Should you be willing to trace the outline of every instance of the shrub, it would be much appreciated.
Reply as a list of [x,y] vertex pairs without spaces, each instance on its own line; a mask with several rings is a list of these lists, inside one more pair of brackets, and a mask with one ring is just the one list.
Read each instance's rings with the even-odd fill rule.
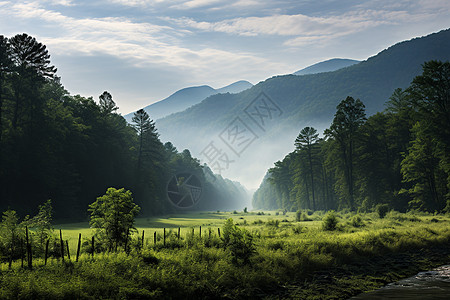
[[141,255],[143,262],[147,264],[153,264],[155,265],[159,263],[159,259],[155,256],[154,257],[153,253],[147,250],[145,251],[143,251]]
[[231,218],[225,222],[223,229],[223,234],[222,239],[224,247],[230,250],[232,258],[232,262],[235,264],[241,263],[248,264],[250,258],[255,252],[255,248],[253,240],[253,236],[247,230],[239,228],[238,226],[234,224]]
[[312,219],[308,217],[308,214],[304,212],[303,212],[300,210],[299,209],[296,213],[296,221],[312,221]]
[[338,221],[338,219],[336,213],[333,211],[331,211],[327,213],[323,219],[322,228],[327,231],[333,231],[337,229]]
[[248,211],[246,206],[243,211],[245,213],[249,212]]
[[280,222],[279,220],[275,220],[271,219],[272,220],[267,221],[266,225],[268,226],[279,227]]
[[360,227],[365,226],[365,224],[361,217],[359,215],[355,215],[352,219],[351,221],[351,225],[354,227]]
[[298,226],[293,227],[293,233],[296,234],[300,234],[302,232],[303,228],[304,227],[300,225],[296,225]]
[[375,208],[375,209],[377,213],[380,218],[384,218],[388,212],[389,210],[389,206],[386,204],[378,204]]

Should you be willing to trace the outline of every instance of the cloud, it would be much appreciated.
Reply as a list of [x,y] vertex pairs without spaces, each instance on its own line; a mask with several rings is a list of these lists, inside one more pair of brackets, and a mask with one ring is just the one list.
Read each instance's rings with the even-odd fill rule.
[[182,3],[175,5],[172,6],[172,8],[188,9],[192,9],[209,6],[214,6],[212,5],[218,4],[222,2],[221,0],[189,0],[191,1],[186,1]]
[[207,80],[213,77],[227,76],[232,79],[237,70],[245,65],[246,69],[243,73],[249,74],[258,70],[263,64],[269,70],[279,69],[282,64],[272,63],[251,53],[242,51],[227,51],[209,46],[197,47],[193,50],[176,38],[185,34],[184,30],[177,30],[171,27],[147,23],[139,23],[123,17],[89,18],[77,19],[64,15],[59,12],[46,9],[36,3],[21,3],[10,5],[8,15],[32,22],[37,22],[58,29],[56,33],[40,36],[39,40],[47,45],[52,54],[63,55],[97,55],[104,54],[120,58],[137,67],[142,68],[157,64],[180,69],[193,74],[192,79]]
[[216,22],[199,22],[189,18],[179,18],[181,19],[165,18],[165,19],[180,26],[214,32],[220,32],[241,35],[274,35],[287,36],[304,35],[309,36],[327,34],[335,32],[353,32],[357,26],[361,29],[388,22],[384,20],[377,20],[366,15],[361,14],[357,15],[348,14],[343,16],[319,17],[312,17],[300,14],[296,15],[278,15],[262,17],[256,17],[238,18]]

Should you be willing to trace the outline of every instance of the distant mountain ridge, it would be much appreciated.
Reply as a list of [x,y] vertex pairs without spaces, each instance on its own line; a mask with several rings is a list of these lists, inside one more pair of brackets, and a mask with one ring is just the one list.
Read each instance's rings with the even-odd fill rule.
[[[282,158],[293,149],[293,142],[301,129],[306,126],[314,126],[320,131],[328,127],[334,115],[337,104],[348,96],[361,99],[365,105],[368,116],[384,109],[384,105],[395,89],[408,87],[413,78],[421,73],[423,62],[431,60],[450,61],[450,28],[430,35],[402,42],[388,48],[362,62],[335,71],[301,76],[291,75],[275,76],[237,94],[220,94],[210,96],[201,102],[185,110],[158,120],[156,124],[162,140],[171,140],[178,149],[189,148],[194,156],[210,164],[203,154],[206,146],[211,142],[223,153],[227,151],[230,160],[234,160],[224,175],[240,182],[250,188],[258,186],[267,170],[274,162]],[[282,111],[281,115],[274,120],[272,125],[264,130],[259,129],[245,112],[247,108],[263,91]],[[220,138],[226,137],[223,133],[234,120],[245,123],[252,129],[257,138],[238,158]]]
[[293,73],[293,75],[305,75],[321,73],[326,72],[330,72],[338,70],[343,68],[348,67],[361,62],[361,61],[349,59],[335,58],[331,59],[314,64],[298,71]]
[[[215,89],[207,85],[183,88],[184,89],[179,90],[168,97],[143,108],[149,115],[151,119],[156,120],[177,112],[182,111],[212,95],[222,93],[238,93],[253,86],[250,82],[241,80],[221,88]],[[130,123],[134,113],[134,112],[126,115],[123,117]]]

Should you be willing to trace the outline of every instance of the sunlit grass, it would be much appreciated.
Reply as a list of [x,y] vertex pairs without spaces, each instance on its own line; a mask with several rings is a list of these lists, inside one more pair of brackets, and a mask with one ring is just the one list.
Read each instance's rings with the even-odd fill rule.
[[[87,298],[91,297],[158,298],[165,294],[169,297],[194,296],[210,298],[228,295],[233,298],[251,297],[258,293],[264,294],[287,285],[301,285],[317,271],[333,272],[346,267],[356,274],[327,284],[351,286],[350,290],[341,287],[328,289],[329,296],[338,298],[378,287],[387,280],[394,280],[413,272],[417,267],[428,268],[432,263],[426,261],[426,257],[416,257],[417,263],[401,267],[391,274],[390,265],[383,267],[385,258],[391,259],[392,255],[450,246],[450,218],[445,215],[388,213],[382,220],[375,213],[358,214],[359,222],[354,222],[356,213],[337,213],[338,223],[335,231],[323,231],[322,224],[323,211],[308,216],[311,221],[297,222],[293,212],[285,213],[273,211],[258,212],[206,212],[177,214],[152,218],[137,218],[136,223],[138,230],[131,239],[136,240],[145,232],[145,246],[143,250],[133,250],[128,256],[124,253],[96,253],[93,257],[86,253],[82,254],[78,263],[74,263],[79,232],[88,240],[93,232],[88,223],[79,223],[55,225],[55,235],[62,229],[63,239],[68,240],[71,253],[71,260],[50,258],[45,267],[42,257],[33,261],[34,271],[22,270],[20,260],[12,263],[11,272],[4,262],[0,267],[1,277],[6,286],[0,298],[16,297],[23,298],[57,298],[64,297]],[[252,256],[248,265],[236,265],[232,262],[229,251],[222,247],[217,230],[231,217],[238,226],[251,232],[254,238],[256,253]],[[318,295],[312,280],[311,287],[305,285],[292,294],[305,296]],[[437,261],[449,261],[448,252]],[[365,267],[351,267],[355,265],[366,265],[369,258],[372,263]],[[166,228],[166,245],[163,244],[163,233]],[[43,279],[42,288],[35,283]],[[66,281],[76,282],[74,286],[68,285]],[[176,236],[180,227],[180,239]],[[389,276],[379,275],[389,272]],[[156,244],[153,238],[156,231]],[[200,237],[200,225],[203,229]],[[376,276],[369,272],[378,272]]]

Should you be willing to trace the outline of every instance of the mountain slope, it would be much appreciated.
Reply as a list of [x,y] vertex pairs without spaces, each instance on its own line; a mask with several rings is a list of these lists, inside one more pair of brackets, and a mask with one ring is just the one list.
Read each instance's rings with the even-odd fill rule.
[[[144,109],[154,121],[176,112],[182,111],[193,105],[198,103],[209,96],[220,93],[238,93],[253,86],[249,81],[238,81],[229,85],[219,89],[214,89],[211,87],[206,85],[186,88],[179,90],[168,97],[145,107]],[[130,123],[134,113],[129,113],[123,117]]]
[[[172,141],[179,149],[190,148],[193,155],[208,163],[203,151],[211,142],[233,161],[223,173],[227,177],[240,182],[250,188],[258,186],[266,171],[275,161],[280,159],[293,149],[293,141],[300,130],[305,126],[315,126],[320,131],[329,126],[338,103],[349,95],[362,100],[366,106],[366,111],[368,115],[384,109],[384,104],[395,88],[408,86],[413,78],[421,73],[421,63],[430,60],[450,60],[450,30],[445,30],[428,36],[399,43],[358,64],[332,72],[298,76],[293,75],[277,76],[266,80],[238,94],[220,94],[211,96],[186,110],[156,121],[162,139]],[[281,109],[282,114],[273,118],[272,122],[262,129],[245,113],[245,109],[263,91]],[[227,129],[234,128],[232,123],[237,117],[250,128],[256,137],[243,153],[236,155],[222,139]]]
[[334,71],[359,63],[360,61],[349,59],[345,59],[335,58],[333,59],[332,59],[321,62],[315,64],[293,73],[293,75],[304,75],[321,73]]

